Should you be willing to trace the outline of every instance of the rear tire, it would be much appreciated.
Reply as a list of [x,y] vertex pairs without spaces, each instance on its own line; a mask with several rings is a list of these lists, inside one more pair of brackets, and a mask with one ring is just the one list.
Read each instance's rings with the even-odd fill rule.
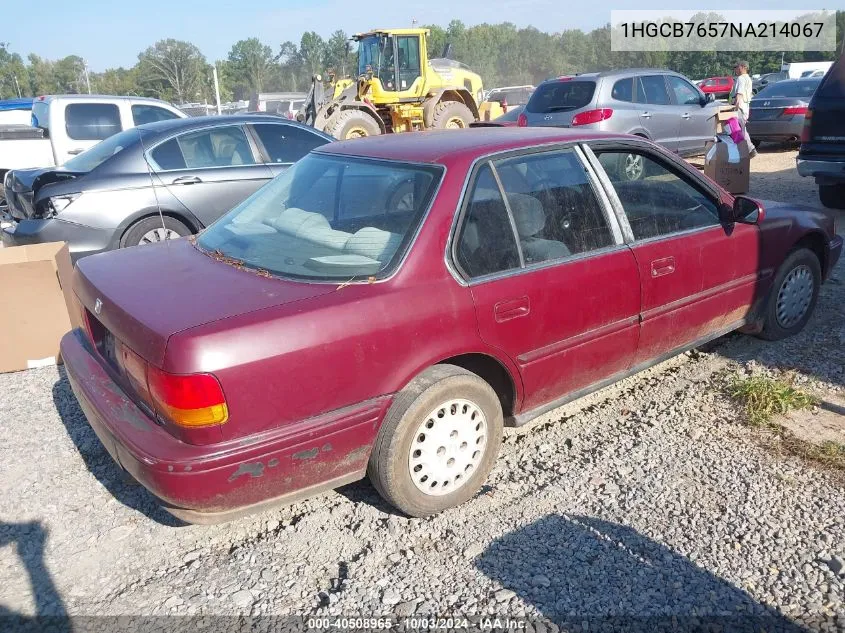
[[119,247],[123,248],[153,243],[189,235],[193,232],[182,222],[169,216],[160,217],[156,215],[143,218],[128,228],[121,239]]
[[836,184],[832,185],[819,185],[819,197],[822,205],[828,208],[839,209],[845,209],[845,185],[841,184]]
[[369,461],[368,476],[382,497],[393,506],[410,516],[423,517],[462,504],[473,496],[485,481],[497,458],[502,439],[503,417],[500,401],[491,386],[477,375],[456,366],[444,364],[428,368],[397,395],[381,427]]
[[439,129],[461,129],[468,128],[470,124],[476,120],[471,110],[463,103],[455,101],[440,101],[435,107],[432,117],[432,128]]
[[366,113],[360,110],[349,109],[342,111],[338,114],[332,117],[326,127],[326,132],[331,135],[340,140],[345,140],[380,135],[381,131],[380,127],[372,115]]
[[803,329],[811,317],[817,300],[821,283],[821,267],[818,257],[809,249],[799,248],[788,255],[775,276],[763,317],[763,328],[759,335],[760,338],[773,341],[795,335]]

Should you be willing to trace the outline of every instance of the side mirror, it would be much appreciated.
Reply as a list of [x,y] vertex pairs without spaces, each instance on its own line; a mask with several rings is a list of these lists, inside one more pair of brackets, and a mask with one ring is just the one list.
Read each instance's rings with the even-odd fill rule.
[[735,197],[734,203],[732,207],[724,205],[722,209],[722,220],[727,223],[760,224],[764,218],[765,212],[761,203],[754,199],[740,195]]

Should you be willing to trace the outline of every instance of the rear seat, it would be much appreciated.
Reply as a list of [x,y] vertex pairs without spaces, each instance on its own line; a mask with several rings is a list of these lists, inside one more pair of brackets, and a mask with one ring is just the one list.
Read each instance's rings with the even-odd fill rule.
[[281,213],[276,219],[268,222],[274,228],[281,233],[305,240],[320,246],[326,247],[339,252],[364,256],[383,262],[391,257],[398,247],[403,236],[393,233],[373,227],[364,227],[353,234],[331,228],[329,221],[319,213],[309,212],[296,208],[290,208]]

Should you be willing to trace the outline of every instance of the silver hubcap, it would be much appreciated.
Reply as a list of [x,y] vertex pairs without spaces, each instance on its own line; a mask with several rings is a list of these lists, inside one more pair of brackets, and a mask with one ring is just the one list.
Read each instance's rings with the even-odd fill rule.
[[171,229],[161,228],[156,228],[144,234],[140,240],[139,245],[154,243],[172,239],[176,239],[181,236]]
[[637,180],[641,178],[644,169],[643,158],[639,155],[628,154],[625,158],[624,166],[625,174],[627,180]]
[[479,407],[471,401],[453,398],[430,412],[416,430],[409,452],[409,471],[415,486],[426,495],[441,496],[453,492],[466,484],[479,464],[486,450],[488,429],[485,416]]
[[777,319],[780,326],[786,328],[790,328],[797,324],[806,314],[813,296],[814,288],[814,278],[808,266],[800,265],[791,270],[784,280],[779,290],[777,300]]

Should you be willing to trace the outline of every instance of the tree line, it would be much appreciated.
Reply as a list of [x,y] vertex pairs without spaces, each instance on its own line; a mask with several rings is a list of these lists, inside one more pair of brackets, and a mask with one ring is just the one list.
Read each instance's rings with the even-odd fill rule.
[[[86,92],[102,94],[152,96],[176,103],[214,102],[212,67],[217,68],[222,101],[248,98],[254,92],[307,91],[313,75],[332,68],[338,76],[354,76],[357,71],[357,48],[344,31],[338,29],[326,40],[314,31],[303,33],[298,44],[289,40],[274,47],[254,37],[236,42],[225,59],[210,62],[194,43],[165,38],[140,53],[135,66],[110,68],[102,72],[88,72],[84,60],[76,54],[50,61],[33,53],[24,58],[8,43],[0,42],[0,98]],[[447,42],[451,44],[451,57],[466,64],[481,75],[485,86],[536,84],[552,76],[630,67],[671,68],[693,79],[731,74],[733,61],[738,58],[748,60],[752,74],[779,71],[782,59],[781,53],[720,51],[706,52],[611,52],[611,26],[607,25],[587,32],[575,28],[558,33],[548,33],[532,27],[518,28],[512,23],[468,25],[454,19],[446,28],[430,24],[429,57],[441,56]],[[785,62],[831,60],[832,53],[805,52],[787,54]],[[837,41],[841,43],[845,28],[845,11],[836,11]]]

